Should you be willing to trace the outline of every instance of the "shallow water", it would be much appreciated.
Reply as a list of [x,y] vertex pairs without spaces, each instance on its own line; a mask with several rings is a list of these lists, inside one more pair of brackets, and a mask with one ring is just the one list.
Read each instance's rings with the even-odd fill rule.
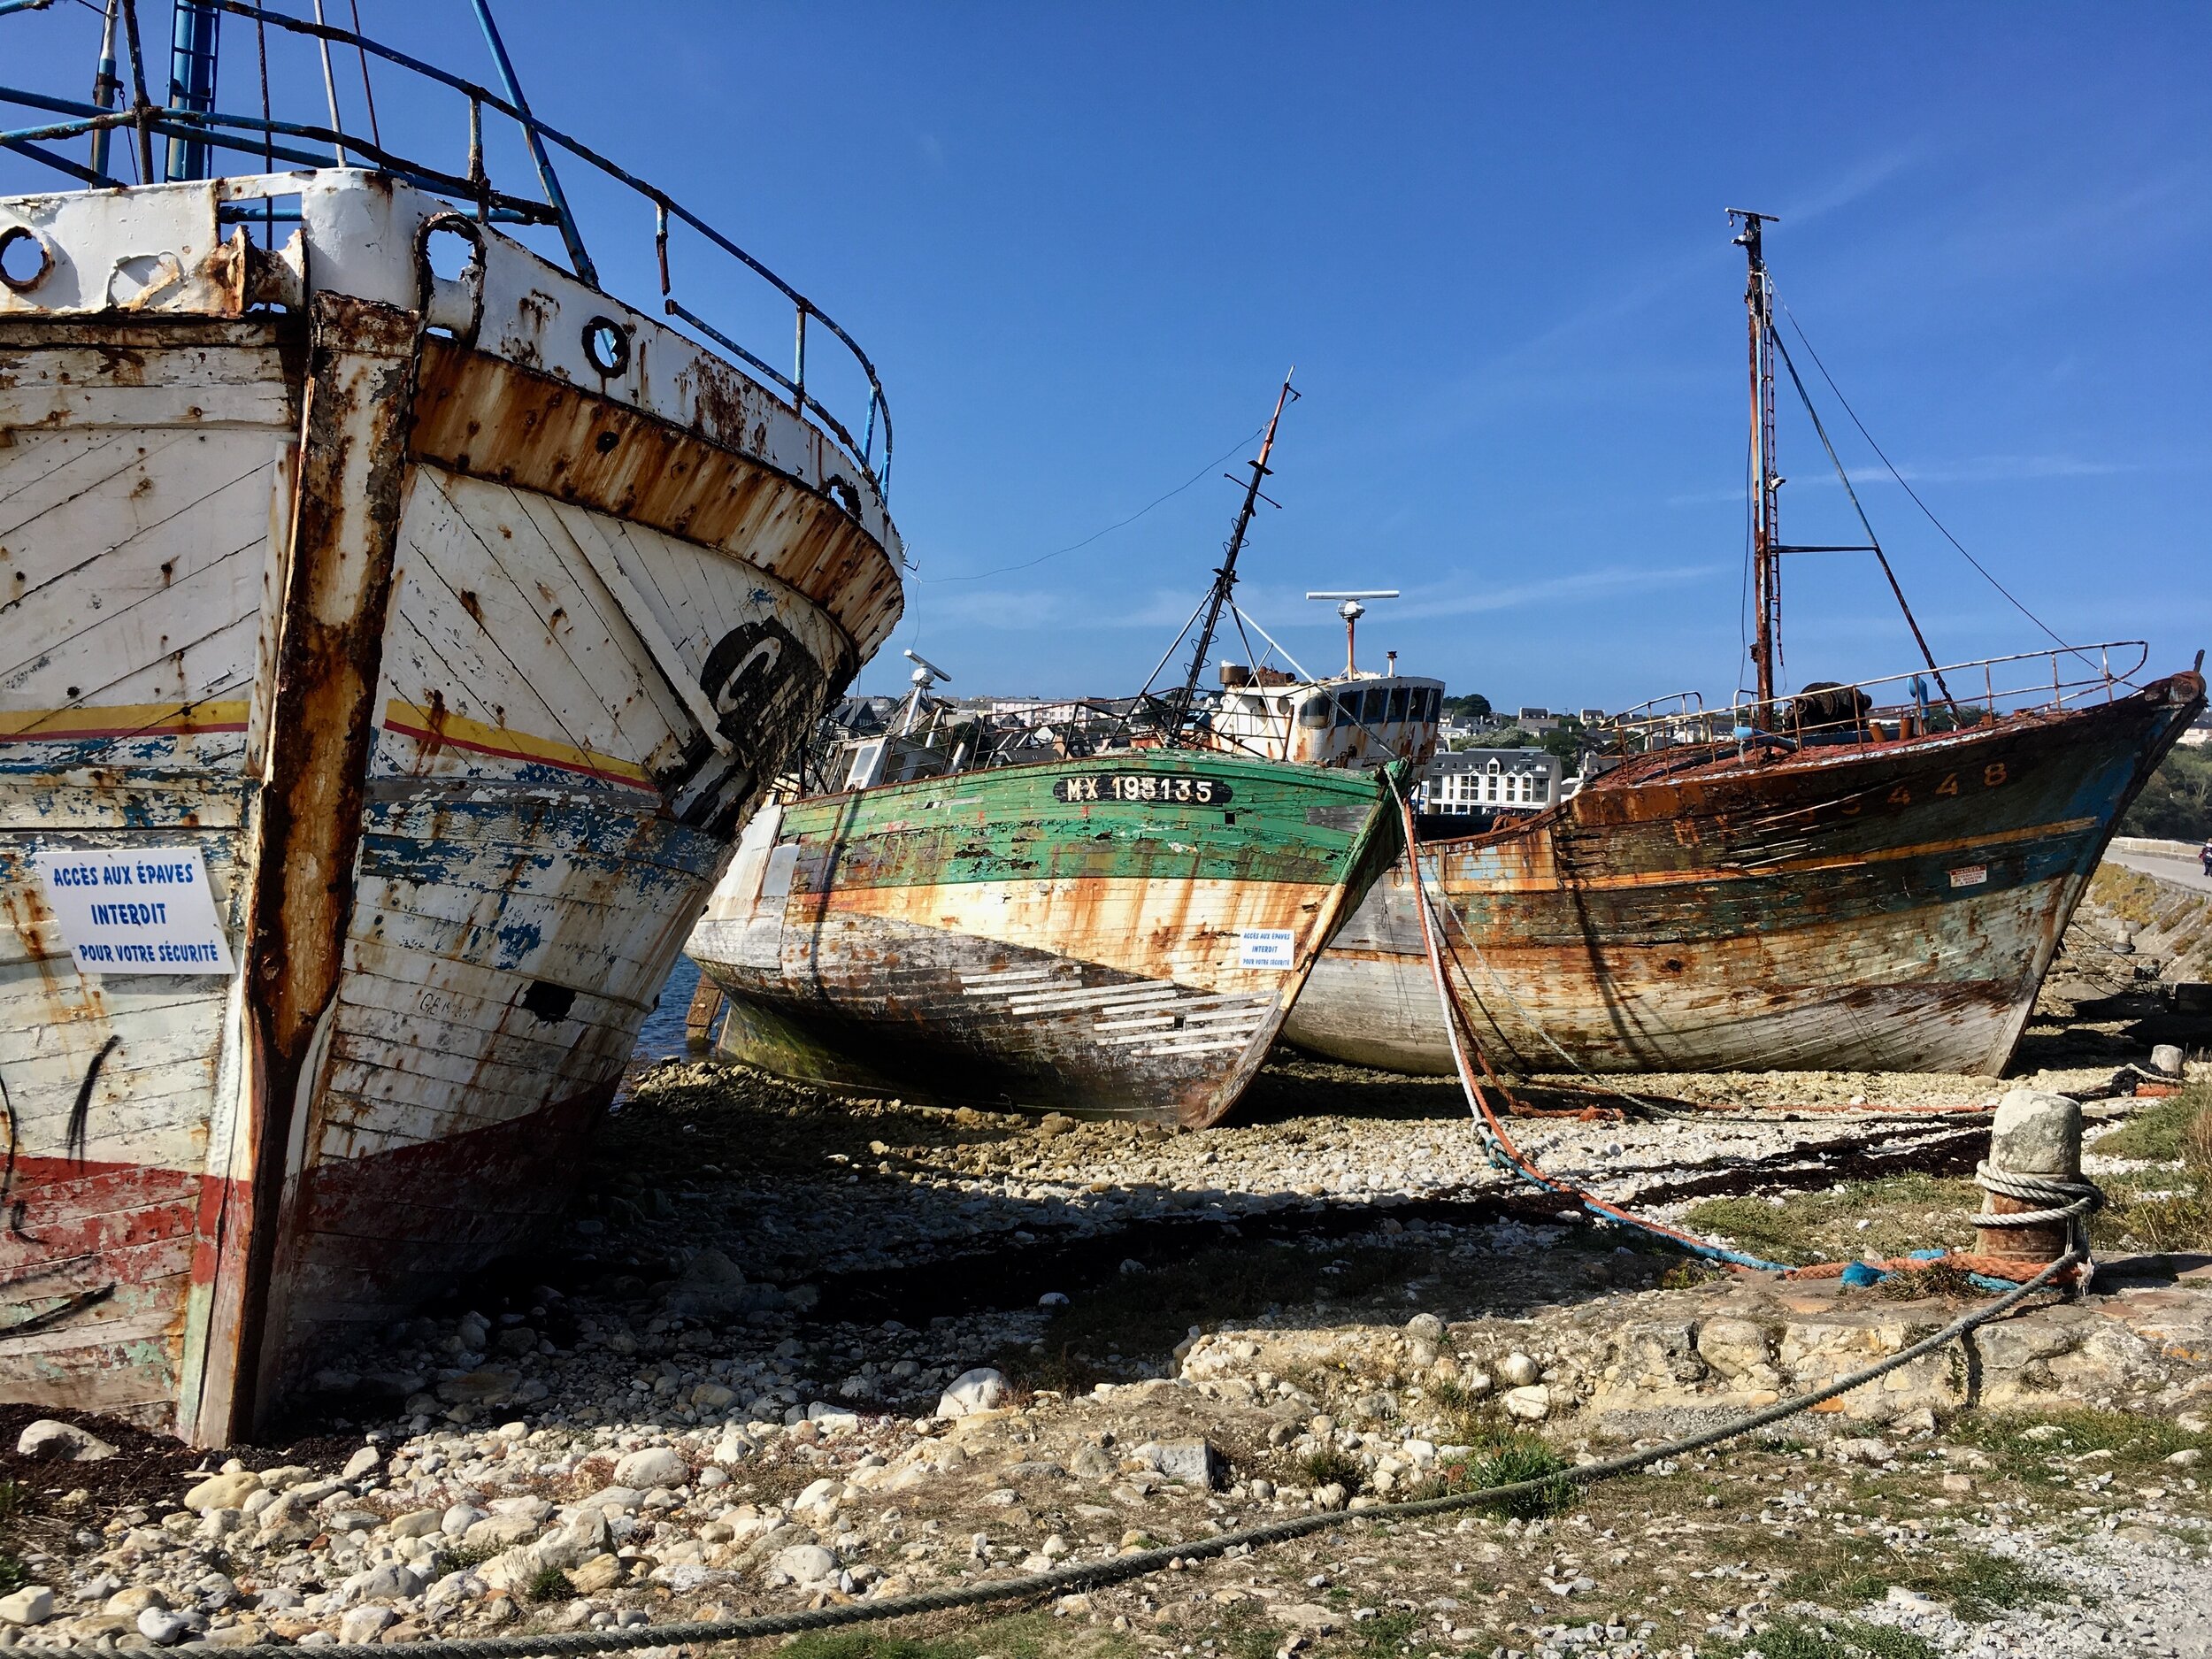
[[698,982],[698,969],[687,956],[680,955],[675,965],[661,990],[657,1006],[643,1023],[633,1056],[633,1066],[686,1055],[686,1018]]

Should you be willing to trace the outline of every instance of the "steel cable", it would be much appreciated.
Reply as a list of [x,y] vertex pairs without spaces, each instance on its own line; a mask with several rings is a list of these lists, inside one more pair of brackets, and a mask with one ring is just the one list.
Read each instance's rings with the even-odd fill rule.
[[[419,1659],[525,1659],[528,1656],[583,1655],[760,1639],[949,1610],[995,1601],[1078,1593],[1159,1572],[1178,1560],[1188,1563],[1294,1540],[1355,1522],[1398,1520],[1479,1508],[1612,1479],[1741,1437],[1861,1387],[1999,1318],[2084,1257],[2078,1248],[2052,1262],[2032,1279],[1892,1356],[1807,1392],[1714,1428],[1653,1448],[1505,1485],[1364,1509],[1320,1512],[1045,1572],[874,1601],[860,1601],[732,1619],[582,1632],[461,1639],[404,1644],[325,1644],[312,1649],[318,1659],[393,1659],[397,1651]],[[169,1651],[204,1659],[298,1659],[296,1647],[272,1643],[231,1646],[194,1641]],[[2085,1214],[2092,1203],[2082,1199],[2069,1212]]]

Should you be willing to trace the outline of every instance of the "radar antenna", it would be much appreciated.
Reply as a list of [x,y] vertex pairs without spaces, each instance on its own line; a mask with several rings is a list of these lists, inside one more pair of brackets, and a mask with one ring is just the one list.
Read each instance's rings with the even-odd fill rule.
[[1363,601],[1377,599],[1394,599],[1400,596],[1399,590],[1357,590],[1354,591],[1309,591],[1304,597],[1310,601],[1340,601],[1337,611],[1345,622],[1347,633],[1347,655],[1345,676],[1349,679],[1356,674],[1355,643],[1356,622],[1366,613]]

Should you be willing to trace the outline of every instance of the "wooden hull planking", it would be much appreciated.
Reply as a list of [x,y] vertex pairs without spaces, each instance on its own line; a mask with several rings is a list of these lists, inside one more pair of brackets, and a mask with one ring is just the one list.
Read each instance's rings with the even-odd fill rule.
[[[783,405],[689,342],[498,237],[486,237],[479,312],[463,340],[426,331],[411,249],[440,204],[372,174],[336,172],[128,192],[0,202],[0,220],[30,224],[74,266],[97,266],[108,244],[165,227],[184,266],[218,241],[217,200],[257,182],[299,195],[312,290],[271,311],[191,280],[142,309],[0,303],[0,1067],[12,1138],[0,1259],[0,1397],[111,1413],[211,1445],[246,1434],[329,1355],[462,1275],[520,1247],[566,1201],[581,1149],[746,813],[898,614],[897,542],[870,480]],[[233,976],[80,973],[31,861],[42,850],[198,847],[239,972]],[[603,376],[580,360],[583,318],[613,318],[632,342],[626,373]]]
[[[2122,812],[2201,703],[2202,681],[2185,673],[2107,703],[2012,718],[1993,726],[1863,749],[1810,749],[1785,762],[1674,769],[1663,756],[1624,768],[1548,814],[1484,837],[1424,844],[1422,862],[1448,912],[1454,987],[1476,1036],[1499,1064],[1528,1072],[1847,1069],[1998,1074],[2009,1061],[2065,926]],[[1407,866],[1402,862],[1371,891],[1314,972],[1284,1031],[1287,1041],[1324,1056],[1423,1076],[1452,1071]]]
[[[850,1087],[1023,1108],[1210,1125],[1233,1108],[1262,1061],[1316,956],[1396,846],[1379,778],[1172,751],[1017,766],[806,801],[757,818],[687,949],[730,1000],[724,1052],[782,1073]],[[1139,776],[1162,792],[1202,785],[1228,802],[1103,799],[1094,785]]]

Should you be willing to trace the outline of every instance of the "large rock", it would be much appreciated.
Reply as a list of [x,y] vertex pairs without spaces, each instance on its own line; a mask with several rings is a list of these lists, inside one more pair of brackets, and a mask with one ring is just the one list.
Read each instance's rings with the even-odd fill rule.
[[493,1515],[471,1524],[462,1536],[463,1544],[472,1549],[503,1549],[534,1537],[540,1529],[538,1521],[525,1515]]
[[1744,1318],[1724,1316],[1705,1321],[1696,1331],[1695,1351],[1715,1372],[1744,1386],[1773,1387],[1779,1379],[1771,1364],[1772,1348],[1765,1331],[1757,1324]]
[[839,1570],[836,1557],[828,1550],[818,1545],[793,1545],[780,1550],[772,1558],[771,1570],[803,1587],[817,1586],[835,1578]]
[[579,1594],[588,1596],[602,1593],[621,1582],[625,1569],[620,1558],[610,1552],[593,1557],[568,1571],[572,1585]]
[[1148,1442],[1137,1449],[1135,1455],[1164,1478],[1182,1484],[1210,1489],[1225,1484],[1225,1462],[1208,1441],[1200,1439],[1164,1442]]
[[55,1608],[55,1596],[51,1587],[34,1584],[0,1598],[0,1622],[17,1626],[32,1626],[42,1624],[51,1617]]
[[956,1418],[996,1409],[1008,1391],[1004,1376],[994,1368],[981,1367],[969,1370],[953,1380],[941,1394],[934,1414],[941,1417]]
[[608,1550],[611,1543],[611,1531],[603,1510],[590,1510],[577,1517],[529,1547],[529,1553],[539,1568],[572,1569]]
[[647,1491],[657,1486],[676,1486],[689,1481],[691,1471],[681,1455],[670,1448],[650,1448],[630,1453],[617,1463],[614,1471],[614,1485]]
[[55,1420],[41,1419],[27,1425],[19,1435],[17,1452],[19,1456],[37,1459],[82,1462],[98,1461],[116,1455],[117,1448],[85,1429]]
[[354,1609],[345,1614],[340,1624],[339,1641],[349,1645],[364,1644],[373,1641],[398,1619],[398,1614],[388,1607],[367,1606]]
[[1509,1355],[1497,1367],[1497,1375],[1509,1387],[1518,1388],[1536,1384],[1540,1375],[1540,1369],[1533,1359],[1525,1354],[1516,1352]]
[[242,1471],[215,1475],[199,1482],[186,1493],[182,1501],[186,1509],[203,1514],[211,1510],[241,1508],[248,1496],[262,1488],[261,1478],[253,1471]]
[[340,1589],[349,1602],[371,1602],[396,1600],[418,1594],[423,1587],[422,1577],[406,1565],[387,1563],[363,1570],[344,1581]]
[[138,1632],[155,1646],[170,1646],[190,1633],[194,1621],[191,1616],[163,1609],[149,1608],[139,1614],[136,1622]]
[[1540,1383],[1511,1388],[1503,1395],[1502,1403],[1509,1416],[1524,1421],[1542,1421],[1551,1411],[1551,1400],[1548,1388]]

